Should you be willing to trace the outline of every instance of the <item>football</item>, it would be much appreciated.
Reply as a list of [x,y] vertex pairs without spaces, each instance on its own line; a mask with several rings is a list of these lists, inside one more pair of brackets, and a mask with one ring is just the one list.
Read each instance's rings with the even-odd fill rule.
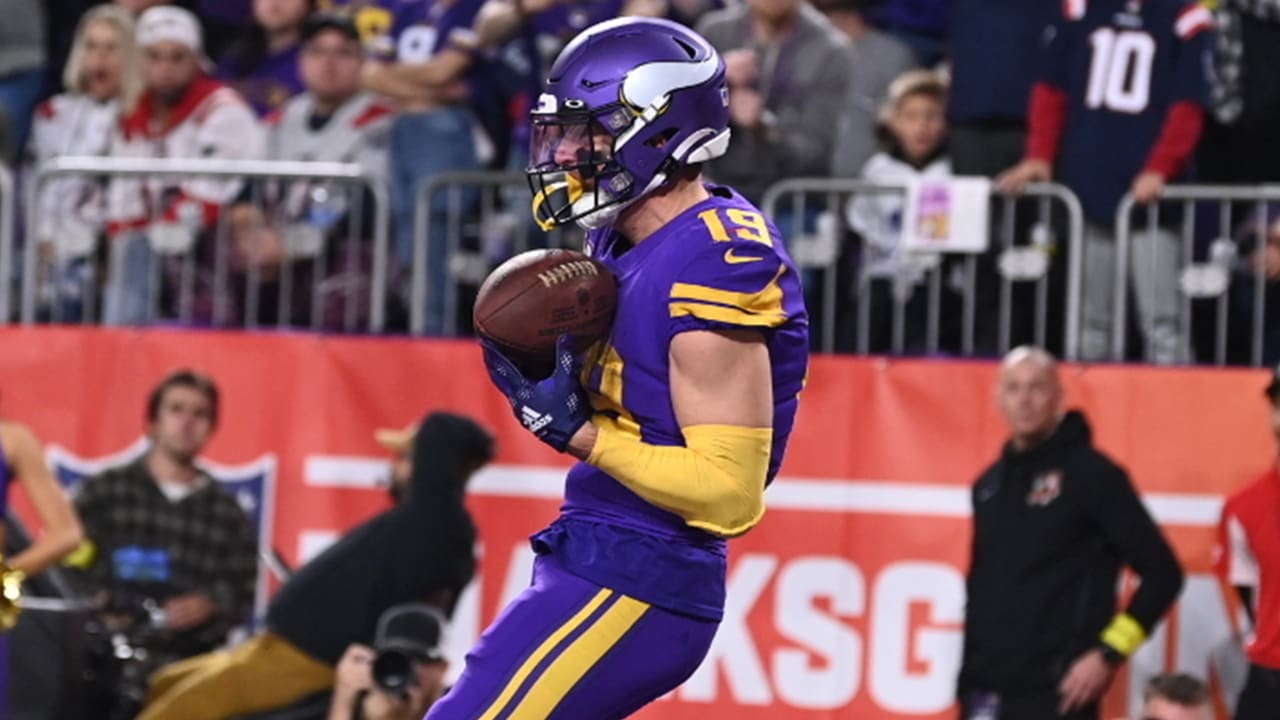
[[567,334],[573,337],[575,350],[581,351],[610,334],[618,297],[617,280],[611,271],[601,263],[577,251],[562,249],[529,250],[511,258],[492,271],[479,289],[473,311],[473,322],[477,334],[494,342],[526,373],[535,377],[546,377],[554,367],[554,351],[558,337]]

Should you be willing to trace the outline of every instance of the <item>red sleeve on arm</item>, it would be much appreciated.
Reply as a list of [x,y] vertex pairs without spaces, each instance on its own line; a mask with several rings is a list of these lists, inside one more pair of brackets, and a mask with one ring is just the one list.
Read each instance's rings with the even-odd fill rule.
[[218,203],[203,200],[194,197],[184,192],[166,208],[165,212],[161,215],[161,219],[167,222],[180,222],[186,219],[185,212],[192,212],[185,208],[189,205],[197,209],[199,213],[200,225],[204,227],[210,227],[216,223],[222,206]]
[[1037,82],[1032,89],[1029,112],[1029,125],[1027,145],[1027,157],[1052,164],[1057,154],[1065,124],[1067,104],[1067,94],[1065,90],[1044,82]]
[[1175,177],[1181,173],[1198,143],[1204,124],[1204,109],[1199,105],[1190,101],[1179,101],[1172,105],[1166,118],[1160,137],[1150,153],[1145,167],[1146,171],[1159,173],[1167,179]]

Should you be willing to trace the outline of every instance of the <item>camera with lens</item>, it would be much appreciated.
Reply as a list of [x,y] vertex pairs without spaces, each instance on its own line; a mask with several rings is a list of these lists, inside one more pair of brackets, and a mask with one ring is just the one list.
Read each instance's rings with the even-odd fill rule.
[[378,652],[373,662],[371,670],[373,679],[379,688],[389,693],[400,696],[406,696],[415,679],[416,665],[421,660],[407,652],[398,649],[388,648]]
[[443,660],[441,649],[445,621],[438,609],[425,604],[414,603],[396,606],[383,613],[379,620],[374,647],[376,655],[371,668],[371,673],[376,686],[383,691],[406,698],[417,679],[417,667],[423,663],[439,662]]

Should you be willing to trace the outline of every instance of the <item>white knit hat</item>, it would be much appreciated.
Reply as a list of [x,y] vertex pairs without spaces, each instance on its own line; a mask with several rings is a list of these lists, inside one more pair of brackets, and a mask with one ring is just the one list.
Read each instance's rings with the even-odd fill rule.
[[173,42],[186,46],[196,53],[206,71],[212,69],[212,64],[203,52],[202,27],[197,17],[186,9],[174,6],[161,5],[152,7],[143,12],[136,22],[136,42],[139,47],[144,48],[160,42]]

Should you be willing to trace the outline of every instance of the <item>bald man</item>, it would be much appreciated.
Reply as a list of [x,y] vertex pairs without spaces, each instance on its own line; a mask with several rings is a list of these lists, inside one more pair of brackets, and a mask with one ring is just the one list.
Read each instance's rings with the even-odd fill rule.
[[[1090,427],[1080,411],[1063,412],[1063,391],[1055,359],[1041,348],[1022,347],[1009,352],[1000,369],[996,398],[1011,434],[998,460],[978,478],[972,493],[974,525],[971,567],[967,581],[966,634],[958,690],[963,720],[1097,720],[1100,700],[1121,664],[1139,648],[1175,600],[1182,586],[1183,574],[1169,546],[1138,497],[1125,471],[1092,445]],[[1120,568],[1128,566],[1142,578],[1139,588],[1123,611],[1118,608],[1116,589]]]

